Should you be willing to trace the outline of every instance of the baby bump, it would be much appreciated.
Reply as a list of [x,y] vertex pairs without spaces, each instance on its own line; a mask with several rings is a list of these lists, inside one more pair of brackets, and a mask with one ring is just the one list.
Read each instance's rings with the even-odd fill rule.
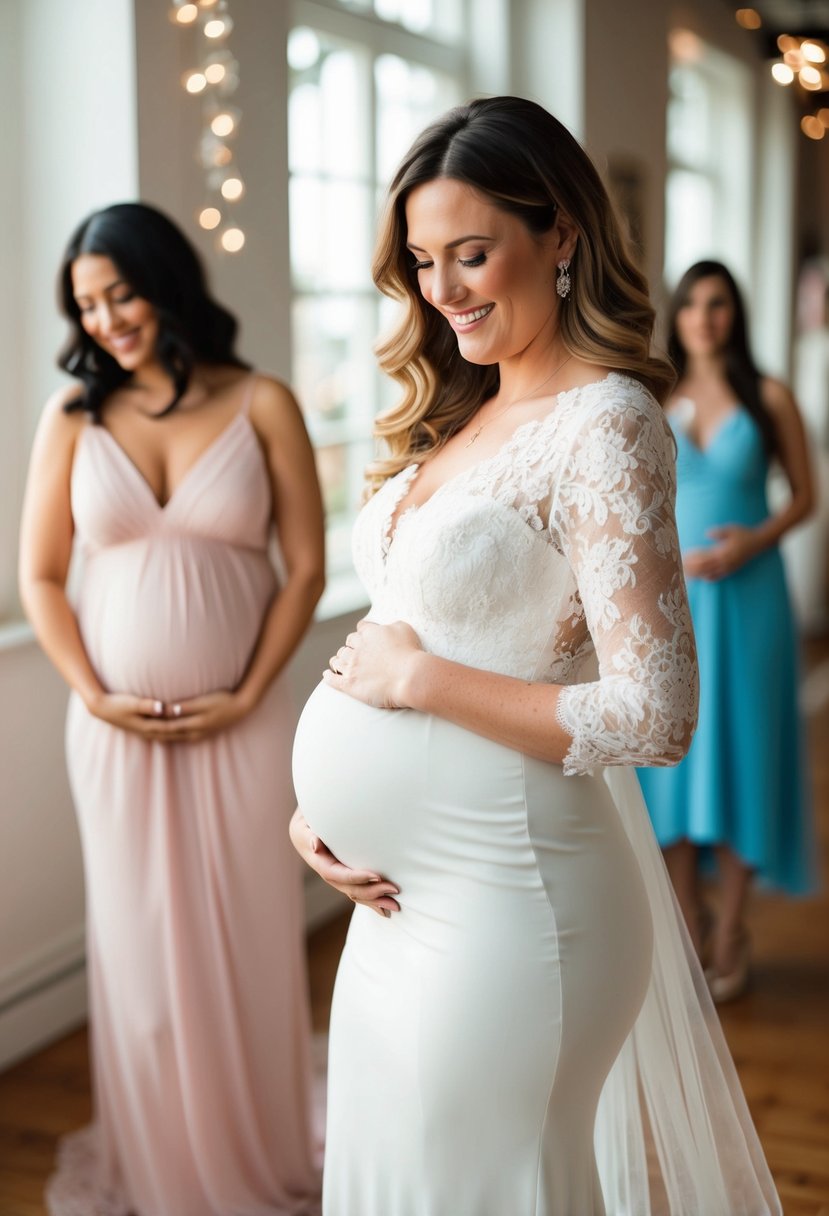
[[537,883],[534,858],[527,832],[522,755],[437,717],[409,710],[391,711],[373,709],[321,683],[309,699],[300,720],[294,744],[294,782],[300,808],[309,824],[339,858],[352,865],[377,869],[405,888],[407,907],[420,900],[434,909],[443,898],[472,900],[498,900],[505,893]]
[[422,797],[422,741],[427,718],[408,710],[392,711],[375,709],[320,682],[305,705],[298,724],[293,749],[293,780],[298,803],[306,820],[336,856],[354,866],[393,867],[405,850],[406,821],[411,827],[411,811]]
[[170,701],[235,687],[244,675],[260,631],[264,615],[275,590],[275,577],[265,555],[198,538],[172,537],[143,540],[106,549],[88,560],[83,576],[77,610],[82,637],[93,666],[107,689]]

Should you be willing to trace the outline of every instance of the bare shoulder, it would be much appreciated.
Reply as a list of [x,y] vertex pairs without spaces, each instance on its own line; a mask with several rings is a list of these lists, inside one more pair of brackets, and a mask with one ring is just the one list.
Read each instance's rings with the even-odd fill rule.
[[300,407],[291,389],[282,381],[269,375],[257,374],[250,403],[249,413],[253,426],[263,439],[272,439],[301,427],[304,430]]
[[766,376],[762,378],[760,387],[762,400],[767,409],[776,417],[785,417],[795,412],[797,408],[791,389],[783,382],[772,377]]
[[62,447],[71,452],[79,435],[89,422],[83,410],[66,411],[66,406],[78,399],[82,390],[78,384],[63,385],[50,395],[44,406],[38,427],[37,441],[40,446],[46,445],[51,451],[59,451]]

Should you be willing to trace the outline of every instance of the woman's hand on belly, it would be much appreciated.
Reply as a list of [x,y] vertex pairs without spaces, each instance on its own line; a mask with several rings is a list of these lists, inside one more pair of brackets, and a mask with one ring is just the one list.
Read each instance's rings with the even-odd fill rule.
[[688,550],[684,556],[684,568],[687,576],[708,581],[717,581],[730,575],[758,555],[762,548],[753,529],[738,525],[730,524],[710,529],[707,534],[715,543],[711,547]]
[[139,735],[147,741],[170,743],[181,742],[194,742],[234,725],[254,707],[237,693],[219,691],[185,701],[166,704],[158,699],[137,697],[131,694],[115,693],[102,693],[86,703],[90,713],[111,725]]
[[381,625],[363,620],[358,623],[356,632],[349,634],[345,643],[329,661],[330,670],[323,672],[323,680],[331,686],[375,708],[394,709],[406,707],[403,691],[409,663],[423,649],[416,632],[402,620],[389,625]]
[[161,725],[159,737],[164,742],[196,742],[234,726],[254,708],[254,702],[236,692],[221,690],[179,702],[164,705],[164,721]]
[[100,692],[84,699],[86,707],[91,715],[115,727],[138,735],[149,741],[163,737],[164,725],[164,706],[161,700],[122,693]]
[[395,886],[372,871],[352,869],[339,861],[312,831],[297,807],[290,824],[290,838],[297,851],[306,863],[329,885],[355,903],[363,904],[386,918],[393,912],[401,910],[393,896],[400,893]]

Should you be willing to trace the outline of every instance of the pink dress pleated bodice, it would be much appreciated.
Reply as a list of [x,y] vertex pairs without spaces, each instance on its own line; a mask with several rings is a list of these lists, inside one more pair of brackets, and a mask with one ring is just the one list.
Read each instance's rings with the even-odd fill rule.
[[[94,1125],[64,1142],[47,1197],[52,1216],[297,1216],[315,1211],[318,1182],[310,1124],[310,1035],[302,928],[301,869],[286,836],[291,809],[289,768],[294,716],[285,683],[280,677],[254,711],[235,726],[199,743],[151,743],[91,716],[77,695],[71,697],[67,728],[67,763],[82,836],[88,907],[88,949],[95,1101]],[[88,655],[105,688],[173,701],[237,685],[248,665],[278,583],[267,553],[272,511],[269,478],[258,440],[244,408],[208,448],[163,507],[123,449],[103,426],[88,425],[79,438],[72,474],[72,509],[83,569],[75,609]]]

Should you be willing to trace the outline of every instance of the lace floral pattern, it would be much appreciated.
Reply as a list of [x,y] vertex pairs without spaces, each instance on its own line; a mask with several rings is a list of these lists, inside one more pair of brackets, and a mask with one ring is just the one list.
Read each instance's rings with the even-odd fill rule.
[[53,1216],[131,1216],[130,1204],[120,1187],[106,1183],[102,1159],[99,1149],[99,1129],[93,1124],[62,1139],[59,1146],[56,1171],[48,1181],[45,1194],[47,1211]]
[[479,668],[564,685],[556,717],[573,740],[563,763],[566,775],[588,772],[597,765],[674,764],[686,752],[695,724],[697,697],[695,653],[673,513],[675,489],[672,439],[660,407],[637,381],[612,372],[603,381],[559,395],[554,411],[519,428],[497,452],[446,481],[424,504],[403,510],[392,533],[393,519],[418,470],[414,464],[387,482],[361,513],[354,535],[355,565],[372,597],[372,619],[409,621],[429,651]]

